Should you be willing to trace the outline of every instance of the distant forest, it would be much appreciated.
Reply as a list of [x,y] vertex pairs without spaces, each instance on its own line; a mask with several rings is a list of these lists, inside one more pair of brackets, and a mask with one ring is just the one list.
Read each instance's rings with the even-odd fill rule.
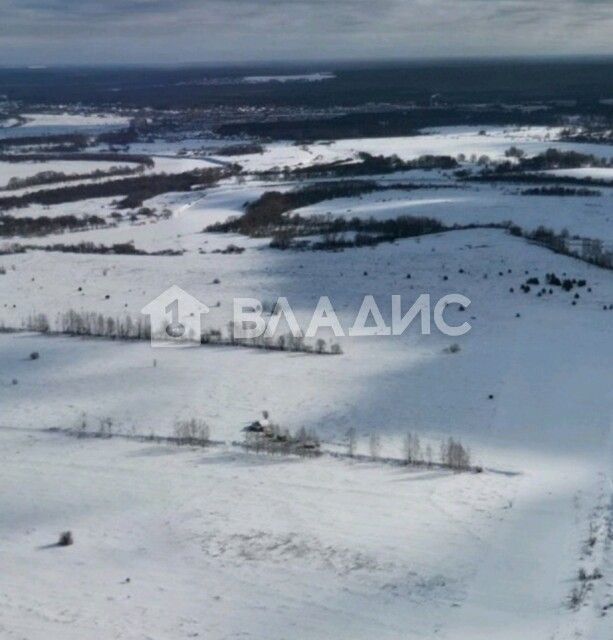
[[[358,64],[322,63],[315,65],[262,65],[251,67],[149,67],[0,69],[0,91],[10,99],[32,104],[60,104],[73,103],[164,108],[177,108],[249,105],[277,107],[281,106],[322,107],[415,102],[428,105],[432,95],[437,94],[449,105],[471,102],[510,103],[529,100],[577,100],[584,105],[597,103],[599,99],[613,96],[613,58],[604,59],[461,61],[398,63],[362,63]],[[259,84],[213,82],[225,79],[239,79],[244,76],[307,73],[315,71],[333,71],[335,78],[318,82],[272,82]]]

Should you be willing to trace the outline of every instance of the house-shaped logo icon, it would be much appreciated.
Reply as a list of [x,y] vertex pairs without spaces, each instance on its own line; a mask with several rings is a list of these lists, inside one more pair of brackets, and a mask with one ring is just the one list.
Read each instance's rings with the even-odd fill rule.
[[174,284],[148,304],[141,310],[142,314],[149,316],[151,328],[151,342],[153,347],[183,347],[200,345],[203,321],[201,316],[209,312],[209,307]]

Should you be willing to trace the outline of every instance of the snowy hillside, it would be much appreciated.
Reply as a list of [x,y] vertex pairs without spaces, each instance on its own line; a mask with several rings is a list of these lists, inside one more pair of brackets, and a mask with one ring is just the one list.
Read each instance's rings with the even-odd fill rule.
[[[359,178],[374,182],[366,193],[325,199],[283,212],[307,220],[395,220],[403,216],[426,216],[446,225],[445,230],[337,250],[275,249],[269,233],[212,232],[204,227],[238,218],[266,192],[296,193],[321,179],[295,177],[294,168],[358,158],[361,152],[410,160],[427,155],[462,157],[457,169],[477,173],[479,155],[501,163],[512,144],[532,158],[552,147],[611,160],[613,146],[558,142],[559,127],[453,127],[410,137],[309,143],[264,143],[264,153],[224,157],[173,156],[169,142],[135,142],[125,153],[151,155],[146,180],[242,165],[215,181],[147,197],[137,207],[119,203],[124,194],[3,207],[0,222],[51,219],[56,224],[40,233],[4,233],[0,239],[0,503],[0,637],[32,640],[180,638],[283,640],[438,638],[449,640],[609,640],[613,608],[613,271],[588,260],[552,250],[530,234],[542,225],[580,244],[589,238],[606,249],[613,246],[613,189],[609,167],[550,170],[545,175],[602,181],[564,187],[597,191],[525,194],[525,183],[471,181],[449,169],[408,170]],[[27,332],[29,319],[43,313],[51,324],[71,310],[138,320],[142,308],[173,284],[210,306],[204,327],[226,332],[236,297],[256,298],[272,307],[279,296],[287,298],[304,328],[321,296],[329,296],[343,326],[351,327],[365,295],[373,295],[386,322],[392,322],[392,296],[402,296],[404,310],[426,292],[435,301],[452,292],[469,297],[471,305],[444,312],[452,324],[471,323],[465,336],[421,335],[417,321],[403,335],[359,337],[318,334],[328,347],[337,341],[343,352],[335,355],[207,343],[191,349],[151,349],[150,342]],[[253,451],[238,445],[244,428],[266,410],[281,427],[318,433],[322,455],[306,458]],[[453,437],[470,449],[472,470],[454,471],[436,463],[403,464],[403,442],[410,431],[438,458],[440,445]],[[50,169],[70,173],[109,168],[107,161],[50,161],[39,163],[0,162],[0,185]],[[178,446],[172,442],[178,420],[203,419],[212,430],[209,446]],[[116,126],[123,120],[93,116],[73,121],[39,114],[21,128]],[[63,227],[63,217],[99,216],[97,224]],[[53,546],[65,529],[75,536],[72,547]],[[289,169],[274,176],[261,175],[274,166]],[[349,456],[349,432],[358,440]],[[88,183],[124,180],[101,176]]]

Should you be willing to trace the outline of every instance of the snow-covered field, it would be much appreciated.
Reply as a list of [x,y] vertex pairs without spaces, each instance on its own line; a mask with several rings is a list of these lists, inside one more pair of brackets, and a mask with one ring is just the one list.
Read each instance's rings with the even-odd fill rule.
[[96,114],[79,114],[66,112],[64,113],[24,113],[25,122],[20,122],[17,127],[14,122],[5,123],[5,127],[0,127],[0,138],[58,135],[69,133],[96,133],[121,128],[127,125],[129,121],[127,117],[111,114],[102,113]]
[[403,160],[410,160],[425,155],[448,155],[454,157],[463,154],[466,158],[486,156],[493,160],[505,159],[504,152],[512,146],[520,148],[529,156],[538,154],[552,147],[565,151],[576,150],[602,158],[613,158],[613,148],[605,145],[572,143],[558,141],[561,129],[553,127],[484,127],[447,127],[426,131],[423,135],[383,138],[350,139],[304,145],[288,142],[277,142],[266,145],[264,154],[258,154],[232,157],[249,170],[265,170],[274,167],[292,167],[355,158],[359,152],[388,156],[395,154]]
[[[344,327],[351,326],[364,295],[374,294],[386,321],[391,315],[391,295],[401,295],[406,310],[422,292],[435,300],[448,293],[460,292],[472,301],[467,310],[449,309],[445,315],[456,324],[469,320],[473,330],[459,338],[418,334],[415,324],[402,337],[339,337],[344,353],[337,356],[274,352],[224,346],[204,346],[192,349],[152,349],[148,343],[44,336],[32,333],[0,334],[0,637],[36,640],[103,638],[307,639],[438,638],[449,640],[609,640],[613,610],[613,308],[613,273],[549,251],[495,228],[455,231],[338,252],[275,251],[266,240],[201,232],[206,225],[240,214],[244,203],[271,189],[288,189],[248,177],[205,190],[160,196],[146,205],[173,211],[168,219],[27,239],[27,244],[134,242],[137,248],[152,251],[182,249],[183,255],[170,257],[67,254],[37,251],[0,256],[0,322],[17,325],[30,314],[44,312],[51,318],[70,309],[136,318],[141,308],[174,283],[212,307],[205,324],[223,329],[232,316],[232,299],[242,295],[269,301],[286,295],[304,327],[320,295],[329,295]],[[449,223],[513,221],[529,229],[541,225],[611,241],[611,191],[603,187],[601,197],[533,197],[517,195],[515,187],[477,187],[378,192],[361,198],[331,200],[299,212],[382,218],[425,214]],[[358,453],[369,453],[368,436],[379,433],[382,456],[401,458],[403,436],[411,430],[435,450],[449,436],[462,440],[484,473],[462,473],[332,457],[305,459],[249,453],[231,444],[264,408],[283,427],[316,429],[326,452],[344,451],[348,428],[358,430]],[[360,150],[412,158],[424,153],[500,155],[512,144],[537,152],[551,145],[552,131],[526,130],[451,131],[404,139],[349,141],[303,147],[273,144],[244,165],[253,168],[350,156]],[[175,421],[198,416],[210,425],[215,445],[199,449],[139,440],[133,436],[172,435]],[[108,417],[118,438],[75,438],[46,429],[74,427],[84,418],[92,432]],[[111,212],[110,199],[39,208],[46,215]],[[587,282],[583,287],[536,296],[550,273]],[[72,530],[76,544],[66,548],[52,547],[60,531]],[[242,254],[213,253],[231,243],[245,248]],[[527,294],[519,288],[531,276],[540,280]],[[572,594],[584,586],[579,607],[571,608]],[[457,354],[445,351],[453,341],[461,347]]]
[[600,195],[577,197],[519,195],[523,186],[492,186],[485,184],[476,186],[468,184],[462,187],[426,188],[410,191],[386,191],[323,202],[296,211],[302,215],[339,215],[346,217],[385,219],[395,218],[402,215],[426,216],[438,219],[448,224],[497,223],[511,221],[525,229],[532,230],[540,226],[551,228],[558,232],[566,229],[573,235],[592,236],[613,241],[613,188],[599,188]]

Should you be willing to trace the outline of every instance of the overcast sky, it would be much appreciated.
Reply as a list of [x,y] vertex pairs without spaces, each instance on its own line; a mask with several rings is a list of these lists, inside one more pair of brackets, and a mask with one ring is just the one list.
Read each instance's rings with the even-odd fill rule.
[[187,62],[396,58],[468,56],[613,54],[613,0],[0,0],[0,64]]

